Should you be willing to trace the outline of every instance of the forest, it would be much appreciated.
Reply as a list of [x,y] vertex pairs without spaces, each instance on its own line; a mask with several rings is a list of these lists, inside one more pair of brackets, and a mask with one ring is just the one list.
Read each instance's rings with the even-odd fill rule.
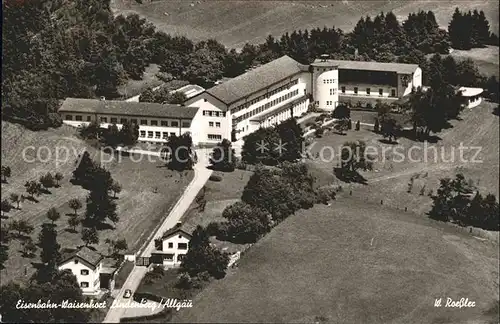
[[[110,99],[119,98],[118,87],[130,80],[141,80],[146,68],[151,64],[157,64],[163,74],[207,88],[223,77],[235,77],[255,66],[269,62],[285,54],[304,64],[310,63],[321,54],[327,53],[338,59],[374,60],[384,62],[416,63],[422,66],[425,78],[428,61],[424,55],[432,53],[447,54],[451,46],[462,48],[480,47],[498,43],[498,37],[489,31],[489,26],[483,12],[462,13],[457,9],[450,22],[450,33],[440,29],[432,11],[413,13],[401,24],[392,12],[381,13],[374,17],[362,17],[352,31],[347,33],[334,26],[294,31],[275,38],[270,36],[261,44],[246,44],[240,52],[226,48],[214,39],[194,42],[185,37],[173,36],[156,30],[152,24],[136,15],[114,17],[110,9],[110,0],[33,0],[29,1],[7,0],[2,3],[4,17],[3,50],[2,119],[20,123],[32,129],[42,129],[61,125],[61,120],[57,112],[61,100],[67,97],[93,98],[103,96]],[[466,71],[456,73],[474,77],[466,79],[470,85],[481,85],[494,82],[480,75],[475,68],[473,62],[469,61],[449,63]],[[447,72],[452,73],[448,67],[444,67]]]

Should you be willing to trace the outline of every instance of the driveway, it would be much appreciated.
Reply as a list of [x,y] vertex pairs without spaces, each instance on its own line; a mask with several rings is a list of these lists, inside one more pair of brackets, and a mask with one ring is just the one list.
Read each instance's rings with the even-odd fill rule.
[[[208,155],[211,150],[203,149],[196,150],[198,161],[194,167],[195,174],[193,179],[186,189],[183,194],[164,221],[153,234],[148,239],[141,249],[142,252],[137,256],[145,257],[149,257],[154,249],[155,245],[154,239],[162,235],[167,230],[175,226],[187,210],[195,198],[198,193],[203,187],[212,173],[212,170],[205,168],[208,164]],[[147,267],[135,265],[119,292],[115,301],[115,303],[125,304],[128,300],[122,297],[126,289],[130,289],[133,293],[137,289],[142,279],[148,271]],[[155,314],[159,309],[154,310],[147,308],[113,308],[109,310],[103,323],[118,323],[122,317],[133,317],[147,315]],[[144,151],[140,152],[134,151],[137,153],[147,154],[151,153],[156,156],[157,152]]]

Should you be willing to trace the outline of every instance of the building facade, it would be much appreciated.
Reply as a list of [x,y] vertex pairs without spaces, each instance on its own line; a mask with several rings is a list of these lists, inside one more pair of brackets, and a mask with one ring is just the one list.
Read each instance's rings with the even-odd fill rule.
[[180,227],[180,223],[177,226],[169,230],[161,237],[159,246],[157,248],[151,255],[151,262],[157,264],[161,264],[166,267],[177,267],[181,265],[182,260],[188,251],[189,247],[189,242],[191,239],[191,235]]
[[316,80],[313,91],[316,105],[321,109],[332,110],[337,106],[331,102],[341,102],[353,105],[360,103],[364,106],[367,102],[373,104],[378,100],[384,101],[390,103],[410,94],[413,87],[417,88],[422,86],[422,71],[417,65],[411,64],[334,60],[326,58],[316,59],[311,65],[314,80]]
[[63,256],[62,260],[58,266],[59,271],[69,269],[76,277],[83,294],[88,295],[97,295],[101,290],[100,274],[103,267],[102,262],[103,258],[101,255],[87,247],[84,247],[76,251]]
[[469,108],[473,108],[479,105],[482,101],[482,97],[483,89],[481,88],[461,87],[457,90],[461,95],[462,103],[464,107]]
[[332,111],[337,107],[339,102],[350,102],[354,104],[361,100],[381,100],[394,101],[410,94],[412,87],[422,86],[421,69],[416,65],[406,64],[332,60],[324,56],[309,65],[302,65],[288,56],[284,56],[206,90],[197,86],[189,85],[177,90],[185,92],[188,98],[182,106],[164,104],[67,98],[59,111],[65,123],[77,127],[97,120],[103,128],[115,124],[120,128],[125,121],[139,125],[139,142],[165,143],[170,136],[190,132],[195,146],[213,146],[225,138],[237,143],[236,148],[241,144],[244,137],[262,127],[269,127],[292,117],[299,117],[305,114],[312,102],[317,108],[327,111]]

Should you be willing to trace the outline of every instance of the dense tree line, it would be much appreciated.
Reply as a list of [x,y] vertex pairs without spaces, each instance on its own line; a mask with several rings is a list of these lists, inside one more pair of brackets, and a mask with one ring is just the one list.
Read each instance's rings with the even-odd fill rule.
[[[439,29],[433,11],[410,13],[405,22],[401,25],[392,12],[379,14],[373,18],[368,16],[360,19],[351,33],[345,33],[336,27],[294,31],[277,38],[270,36],[260,45],[245,44],[240,53],[226,48],[215,40],[211,39],[195,43],[185,37],[173,36],[155,30],[154,26],[137,15],[113,17],[109,5],[110,0],[75,0],[71,1],[55,0],[43,0],[25,1],[7,0],[2,3],[4,17],[3,48],[2,118],[20,122],[35,128],[61,125],[61,120],[56,111],[61,99],[68,97],[90,98],[100,96],[115,98],[119,96],[118,87],[129,79],[141,79],[146,67],[150,64],[158,64],[162,73],[167,74],[172,78],[185,80],[206,87],[211,87],[223,76],[234,77],[257,65],[266,63],[283,55],[288,55],[302,63],[308,63],[320,55],[327,53],[338,59],[375,60],[386,62],[426,63],[425,53],[447,53],[449,46],[448,33]],[[454,19],[450,24],[452,31],[466,28],[472,18],[480,42],[485,38],[487,22],[481,12],[472,14],[470,19]],[[159,94],[152,98],[142,97],[143,101],[179,103],[182,99],[179,95]]]
[[80,185],[86,189],[90,190],[86,203],[86,207],[84,223],[88,228],[82,235],[87,244],[91,244],[98,243],[98,238],[96,241],[96,229],[108,220],[117,223],[119,219],[116,210],[116,204],[108,192],[115,191],[116,182],[112,178],[110,172],[92,160],[89,153],[86,150],[82,155],[75,170],[73,172],[73,177],[72,182]]
[[432,195],[433,205],[428,217],[442,221],[453,221],[462,226],[472,226],[479,227],[484,229],[497,231],[500,229],[499,216],[499,204],[494,194],[489,194],[483,197],[477,190],[474,194],[475,189],[471,182],[466,180],[462,174],[457,174],[454,179],[446,178],[440,180],[440,185],[436,195]]
[[457,6],[448,27],[449,35],[452,47],[458,49],[464,49],[466,50],[477,47],[483,47],[486,45],[498,45],[498,36],[491,32],[489,23],[483,11],[478,12],[477,10],[465,12],[461,12]]
[[266,165],[274,165],[286,161],[290,162],[295,161],[301,158],[303,149],[303,131],[300,125],[297,123],[294,117],[274,126],[266,128],[260,128],[256,131],[246,136],[245,136],[241,154],[243,163],[254,164],[262,163]]

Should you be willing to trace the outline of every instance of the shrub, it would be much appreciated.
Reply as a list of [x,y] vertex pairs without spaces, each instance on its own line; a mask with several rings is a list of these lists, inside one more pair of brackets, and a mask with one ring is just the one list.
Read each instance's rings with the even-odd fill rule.
[[236,168],[242,170],[246,170],[247,168],[247,164],[245,162],[241,161],[237,161],[235,165]]
[[367,103],[366,106],[367,109],[373,109],[373,107],[371,103]]
[[219,175],[211,175],[209,178],[210,181],[218,182],[222,181],[222,177]]
[[55,180],[51,173],[48,173],[40,177],[39,182],[46,188],[50,188],[55,186]]
[[319,129],[316,129],[315,134],[315,136],[319,138],[322,137],[322,136],[324,132],[325,131],[321,128],[317,128]]

